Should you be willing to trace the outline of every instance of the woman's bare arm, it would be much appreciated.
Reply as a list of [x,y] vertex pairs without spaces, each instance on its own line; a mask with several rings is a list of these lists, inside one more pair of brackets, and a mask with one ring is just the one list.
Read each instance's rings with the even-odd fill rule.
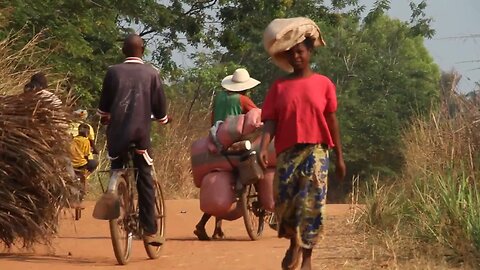
[[336,157],[336,165],[335,163],[337,177],[341,180],[345,177],[346,173],[346,167],[344,162],[343,155],[342,147],[340,137],[340,132],[337,117],[336,119],[336,115],[335,111],[330,113],[326,113],[325,115],[328,127],[333,140],[335,146],[334,149]]
[[276,123],[275,121],[267,120],[264,124],[264,129],[262,135],[260,151],[260,161],[261,165],[265,168],[268,167],[268,147],[270,143],[274,136],[276,128]]

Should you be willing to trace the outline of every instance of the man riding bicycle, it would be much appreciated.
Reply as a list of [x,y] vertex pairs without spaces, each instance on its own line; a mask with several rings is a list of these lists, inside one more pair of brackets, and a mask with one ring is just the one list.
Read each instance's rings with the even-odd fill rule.
[[122,63],[109,67],[103,82],[103,86],[98,109],[98,113],[101,117],[102,123],[107,124],[107,139],[108,155],[111,160],[111,169],[122,169],[128,156],[129,147],[133,144],[135,145],[135,154],[133,158],[134,165],[138,172],[137,184],[140,222],[142,226],[145,241],[151,245],[158,246],[162,245],[164,241],[157,233],[157,225],[155,221],[155,194],[153,186],[152,169],[152,159],[149,154],[151,121],[152,116],[162,124],[169,123],[169,118],[166,112],[166,98],[158,71],[150,65],[144,64],[142,58],[144,51],[144,43],[141,37],[135,34],[130,34],[125,38],[122,50],[127,59]]

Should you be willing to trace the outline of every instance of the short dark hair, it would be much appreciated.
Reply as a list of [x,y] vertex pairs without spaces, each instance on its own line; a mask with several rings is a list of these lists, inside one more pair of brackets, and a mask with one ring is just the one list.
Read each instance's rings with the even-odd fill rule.
[[315,39],[308,37],[307,36],[303,42],[304,44],[307,48],[307,49],[311,50],[315,48],[314,47]]
[[125,37],[122,49],[122,51],[126,57],[140,57],[143,55],[145,47],[145,42],[139,35],[135,34],[130,34]]
[[78,126],[78,135],[82,136],[86,136],[85,137],[89,134],[90,130],[90,126],[84,123],[83,123]]
[[25,85],[24,90],[25,92],[30,91],[37,91],[42,90],[48,87],[48,82],[46,77],[44,73],[43,72],[40,72],[33,74],[29,82]]

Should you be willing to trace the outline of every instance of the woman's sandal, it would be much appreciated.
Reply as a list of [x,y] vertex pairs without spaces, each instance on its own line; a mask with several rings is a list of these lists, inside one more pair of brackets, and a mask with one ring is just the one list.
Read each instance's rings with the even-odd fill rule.
[[196,228],[193,233],[195,234],[200,241],[209,241],[210,239],[206,232],[205,228],[196,227]]

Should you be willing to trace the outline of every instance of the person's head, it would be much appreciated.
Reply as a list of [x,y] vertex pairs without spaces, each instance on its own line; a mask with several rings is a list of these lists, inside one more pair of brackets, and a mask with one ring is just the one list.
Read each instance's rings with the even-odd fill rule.
[[47,88],[48,86],[48,82],[46,77],[44,73],[40,72],[38,72],[32,76],[30,80],[24,87],[24,92],[35,91],[39,91]]
[[78,135],[80,136],[87,137],[90,131],[90,127],[86,124],[83,124],[83,123],[79,125],[78,130]]
[[124,40],[122,51],[126,57],[137,57],[141,58],[143,56],[144,50],[144,42],[142,38],[139,35],[135,34],[129,34]]
[[292,47],[292,48],[285,52],[286,57],[290,65],[293,67],[294,71],[299,71],[304,70],[310,67],[310,60],[314,47],[314,39],[306,37],[304,41]]

